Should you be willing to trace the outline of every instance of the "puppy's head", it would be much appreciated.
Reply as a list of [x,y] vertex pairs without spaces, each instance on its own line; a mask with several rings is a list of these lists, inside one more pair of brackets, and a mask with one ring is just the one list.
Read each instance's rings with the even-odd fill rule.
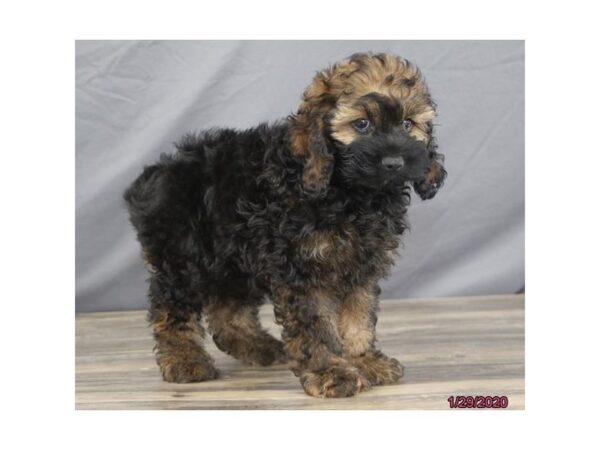
[[323,193],[331,181],[344,186],[375,190],[385,189],[389,185],[411,183],[422,199],[432,198],[443,184],[446,174],[443,164],[443,156],[436,151],[432,121],[436,115],[435,106],[419,70],[407,61],[399,57],[387,54],[355,54],[345,61],[317,74],[305,92],[299,110],[292,118],[292,151],[303,160],[303,188],[310,193]]

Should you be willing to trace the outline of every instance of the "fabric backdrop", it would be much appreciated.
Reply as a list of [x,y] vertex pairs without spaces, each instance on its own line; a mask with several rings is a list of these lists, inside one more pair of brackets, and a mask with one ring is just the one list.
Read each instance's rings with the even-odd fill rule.
[[296,110],[302,92],[316,71],[359,51],[391,52],[409,59],[421,68],[439,108],[436,130],[440,151],[446,155],[447,183],[434,200],[423,202],[415,196],[409,211],[410,229],[392,275],[383,283],[382,298],[392,298],[509,293],[524,289],[524,41],[77,41],[76,50],[76,310],[91,311],[142,308],[146,307],[146,275],[137,243],[122,201],[122,192],[147,164],[154,162],[160,153],[172,151],[172,143],[186,132],[214,126],[248,127],[285,116]]

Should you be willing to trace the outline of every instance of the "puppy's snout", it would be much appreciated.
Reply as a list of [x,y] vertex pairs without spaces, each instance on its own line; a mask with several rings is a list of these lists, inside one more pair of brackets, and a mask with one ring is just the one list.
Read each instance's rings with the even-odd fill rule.
[[403,168],[405,164],[404,157],[400,156],[384,157],[382,160],[382,164],[385,170],[392,172],[397,171]]

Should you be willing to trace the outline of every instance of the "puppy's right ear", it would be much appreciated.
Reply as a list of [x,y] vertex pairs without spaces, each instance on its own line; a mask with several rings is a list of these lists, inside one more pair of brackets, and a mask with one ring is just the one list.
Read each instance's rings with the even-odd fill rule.
[[305,192],[315,195],[322,193],[327,189],[333,168],[333,155],[328,147],[325,135],[326,130],[325,117],[335,106],[335,98],[328,93],[327,73],[318,73],[311,84],[304,93],[303,100],[296,114],[291,116],[291,139],[292,153],[303,161],[302,187]]

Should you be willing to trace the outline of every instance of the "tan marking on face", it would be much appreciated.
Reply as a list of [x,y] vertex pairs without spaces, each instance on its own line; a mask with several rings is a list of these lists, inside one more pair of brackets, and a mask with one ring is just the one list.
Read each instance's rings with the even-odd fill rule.
[[431,99],[428,88],[418,68],[402,58],[391,54],[358,54],[315,75],[312,82],[305,91],[297,113],[291,116],[290,139],[293,154],[301,158],[303,163],[302,183],[308,192],[320,192],[328,186],[333,165],[326,138],[326,124],[333,138],[346,145],[350,144],[361,135],[352,126],[353,121],[362,117],[364,112],[356,107],[357,100],[371,93],[377,93],[399,103],[405,110],[405,118],[413,120],[415,124],[410,133],[415,139],[426,142],[430,140],[431,120],[435,113],[435,105]]
[[327,111],[333,110],[331,125],[332,136],[339,141],[348,145],[360,136],[351,123],[360,118],[367,118],[364,109],[356,104],[358,99],[368,94],[376,93],[394,100],[402,104],[405,110],[405,119],[411,119],[416,125],[410,133],[415,139],[428,141],[427,125],[435,115],[435,107],[430,97],[429,91],[417,67],[409,63],[405,59],[389,54],[362,54],[353,57],[317,74],[304,94],[303,101],[299,109],[300,113],[313,110],[316,105],[322,105],[326,101],[329,105]]
[[[370,116],[361,105],[351,105],[341,104],[337,109],[331,120],[331,134],[333,138],[346,145],[349,145],[356,139],[363,136],[354,129],[353,122],[362,118],[366,119]],[[403,119],[411,119],[415,124],[408,134],[417,140],[428,142],[430,137],[427,132],[428,124],[434,118],[436,113],[430,105],[423,105],[418,112],[412,113],[410,110],[404,114]],[[377,124],[374,124],[375,128],[377,128]]]
[[427,131],[432,121],[436,116],[436,112],[432,105],[422,99],[422,98],[419,97],[408,100],[404,106],[404,119],[409,119],[413,121],[414,125],[410,133],[411,136],[420,141],[429,142],[430,136]]
[[429,106],[427,106],[423,108],[423,110],[418,112],[406,114],[405,118],[410,119],[417,124],[421,125],[425,125],[430,122],[435,118],[436,114],[434,110]]
[[333,138],[346,145],[350,144],[360,136],[351,123],[359,119],[368,117],[366,113],[362,107],[340,104],[337,109],[331,120],[331,134]]

